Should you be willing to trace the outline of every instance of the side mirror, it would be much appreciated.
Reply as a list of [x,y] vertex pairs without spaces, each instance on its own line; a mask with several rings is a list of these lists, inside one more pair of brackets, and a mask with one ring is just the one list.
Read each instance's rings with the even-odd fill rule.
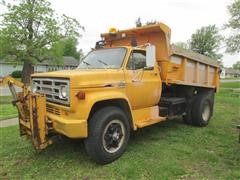
[[149,67],[154,67],[156,60],[156,47],[154,45],[150,45],[146,47],[146,66]]

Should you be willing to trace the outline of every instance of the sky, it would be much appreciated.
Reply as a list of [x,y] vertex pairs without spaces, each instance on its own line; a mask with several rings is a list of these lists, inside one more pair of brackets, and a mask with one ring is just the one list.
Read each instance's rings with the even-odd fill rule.
[[[135,20],[139,17],[141,17],[143,23],[147,21],[156,20],[165,23],[171,28],[172,34],[171,42],[186,42],[196,30],[203,26],[206,26],[211,24],[215,24],[220,28],[222,28],[224,23],[226,23],[229,17],[227,9],[227,5],[231,4],[232,0],[144,0],[122,0],[118,1],[108,0],[86,0],[82,1],[78,0],[56,0],[52,2],[52,7],[60,14],[65,14],[76,19],[85,27],[86,31],[82,33],[82,37],[79,41],[79,48],[83,49],[83,52],[86,53],[94,47],[96,41],[100,40],[100,33],[107,32],[110,27],[114,27],[120,30],[130,28],[135,26]],[[225,66],[230,66],[237,61],[240,60],[240,54],[233,55],[224,55],[223,60]]]
[[[121,0],[117,1],[109,0],[50,0],[53,9],[59,14],[66,14],[66,15],[77,19],[81,25],[85,27],[85,32],[81,32],[82,36],[79,40],[78,48],[83,50],[85,54],[94,47],[96,41],[100,40],[100,34],[108,31],[110,27],[114,27],[120,30],[135,27],[135,22],[138,17],[141,17],[142,24],[147,21],[155,20],[167,24],[171,29],[171,43],[178,42],[185,42],[190,39],[192,33],[203,26],[216,24],[219,29],[223,29],[223,25],[227,22],[230,17],[227,10],[227,6],[231,4],[233,0],[144,0]],[[232,66],[235,62],[240,60],[240,54],[231,55],[227,54],[224,54],[223,61],[224,65],[228,67]],[[224,53],[224,48],[220,50]]]
[[[91,48],[95,46],[96,41],[100,40],[100,33],[107,32],[110,27],[114,27],[120,30],[130,28],[135,26],[135,21],[140,16],[143,23],[147,21],[156,20],[165,23],[171,28],[172,34],[171,42],[186,42],[196,30],[203,26],[206,26],[212,24],[216,24],[221,30],[227,21],[229,16],[227,9],[227,5],[231,4],[232,0],[157,0],[149,0],[145,1],[141,0],[123,0],[119,1],[105,0],[86,0],[82,1],[78,0],[64,0],[58,1],[51,1],[54,9],[60,14],[65,14],[78,20],[85,28],[85,32],[82,32],[82,37],[79,41],[79,48],[83,49],[83,52],[86,53],[91,50]],[[224,54],[223,61],[224,65],[228,67],[232,66],[236,61],[240,60],[240,54],[231,55],[227,54]],[[224,52],[224,48],[220,51]]]

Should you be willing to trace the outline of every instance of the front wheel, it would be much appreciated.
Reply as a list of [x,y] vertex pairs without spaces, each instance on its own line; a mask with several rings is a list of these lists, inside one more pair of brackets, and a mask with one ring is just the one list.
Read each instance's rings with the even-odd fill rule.
[[130,132],[130,127],[127,119],[125,115],[122,110],[116,107],[107,107],[97,111],[90,120],[89,125],[88,139],[87,137],[84,142],[86,150],[90,157],[100,164],[106,164],[111,162],[119,158],[125,151],[128,143]]

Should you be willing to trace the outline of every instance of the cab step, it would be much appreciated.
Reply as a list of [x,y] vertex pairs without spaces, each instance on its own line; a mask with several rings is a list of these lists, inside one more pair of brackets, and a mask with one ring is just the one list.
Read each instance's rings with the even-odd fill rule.
[[158,118],[146,120],[146,121],[137,122],[136,125],[139,129],[140,128],[148,126],[165,120],[167,119],[164,117],[158,117]]

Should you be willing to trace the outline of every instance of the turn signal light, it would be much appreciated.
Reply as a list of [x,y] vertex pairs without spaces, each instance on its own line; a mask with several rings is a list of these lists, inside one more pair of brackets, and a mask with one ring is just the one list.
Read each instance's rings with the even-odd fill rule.
[[79,91],[76,95],[77,98],[81,100],[84,100],[85,98],[85,92],[83,91]]

